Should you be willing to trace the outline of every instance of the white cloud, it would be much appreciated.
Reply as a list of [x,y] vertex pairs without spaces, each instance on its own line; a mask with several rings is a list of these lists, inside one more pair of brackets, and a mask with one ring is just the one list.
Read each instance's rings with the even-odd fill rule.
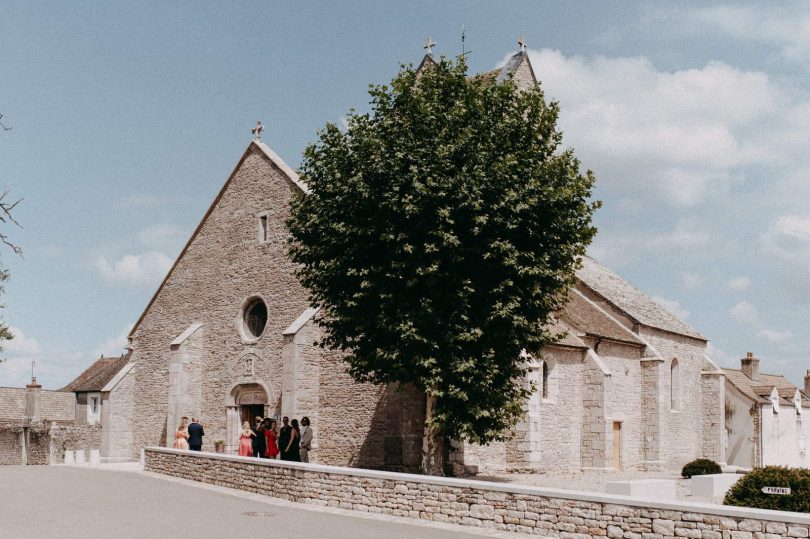
[[657,303],[669,311],[673,314],[682,319],[687,319],[690,315],[690,311],[681,306],[681,305],[678,301],[672,300],[658,296],[653,296],[652,299]]
[[41,345],[36,339],[28,337],[20,328],[12,326],[8,326],[14,336],[12,340],[3,342],[3,347],[6,353],[15,355],[38,356],[41,352]]
[[715,33],[721,33],[737,39],[774,45],[779,47],[784,57],[795,60],[806,61],[810,59],[810,15],[803,9],[796,11],[786,5],[769,3],[756,6],[722,5],[706,8],[680,11],[677,20],[681,20],[690,25],[699,25]]
[[771,224],[759,237],[761,254],[777,277],[776,281],[779,286],[787,292],[790,300],[807,303],[810,299],[810,273],[808,269],[810,265],[810,216],[806,214],[789,214],[774,218]]
[[697,205],[705,201],[708,196],[715,196],[727,191],[730,180],[729,174],[703,171],[690,171],[680,168],[672,168],[662,172],[660,176],[661,188],[667,202],[674,206],[686,208]]
[[773,344],[783,344],[789,341],[793,338],[792,332],[788,330],[784,331],[779,331],[767,329],[763,329],[757,333],[757,337],[761,339],[765,340]]
[[173,260],[161,252],[152,251],[139,255],[126,255],[114,262],[109,261],[103,255],[96,260],[96,267],[107,281],[113,283],[121,283],[129,285],[150,285],[155,284],[164,277],[173,264]]
[[756,325],[759,321],[759,315],[758,311],[754,305],[747,301],[740,301],[728,311],[730,316],[737,321],[745,324]]
[[[618,160],[655,161],[683,166],[696,165],[720,169],[760,160],[765,154],[737,134],[736,130],[772,113],[779,99],[779,93],[765,73],[739,70],[720,62],[712,62],[702,67],[671,72],[657,70],[647,58],[566,57],[561,52],[544,49],[529,51],[532,63],[539,72],[547,96],[561,101],[560,122],[568,137],[568,142],[586,154],[605,161]],[[712,176],[690,173],[681,173],[691,181],[691,191],[701,191]],[[691,202],[695,195],[687,190],[682,202]]]
[[707,345],[707,354],[718,366],[733,367],[738,366],[738,360],[734,356],[723,350],[718,348],[710,341]]
[[125,353],[124,347],[128,345],[128,336],[132,328],[131,324],[126,327],[117,335],[101,343],[95,348],[91,354],[91,357],[95,359],[103,355],[106,357],[112,357],[119,356]]
[[680,272],[680,278],[682,286],[686,289],[692,291],[699,289],[703,285],[704,281],[703,277],[699,274],[688,272]]
[[788,215],[777,218],[773,226],[773,232],[802,242],[810,241],[810,215]]
[[668,257],[675,256],[679,253],[697,254],[703,248],[710,244],[712,238],[705,226],[695,219],[685,217],[678,220],[670,230],[652,230],[646,227],[635,226],[631,229],[615,235],[599,234],[588,250],[589,254],[601,262],[613,268],[618,268],[633,262],[641,258],[653,255],[660,255]]
[[752,283],[750,278],[746,276],[739,276],[731,279],[726,283],[726,287],[731,290],[736,291],[745,291],[751,288]]

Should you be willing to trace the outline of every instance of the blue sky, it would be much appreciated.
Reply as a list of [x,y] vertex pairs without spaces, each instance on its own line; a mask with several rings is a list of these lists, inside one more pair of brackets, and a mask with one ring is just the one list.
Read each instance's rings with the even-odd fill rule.
[[32,359],[44,387],[61,387],[100,354],[119,354],[126,334],[250,140],[250,129],[258,118],[266,125],[264,140],[292,166],[326,121],[338,122],[350,108],[366,109],[368,84],[390,81],[401,63],[419,63],[427,35],[434,37],[437,54],[459,54],[461,25],[465,26],[471,71],[491,70],[516,48],[516,38],[525,33],[534,67],[548,98],[559,100],[565,141],[597,175],[597,197],[605,202],[595,220],[600,231],[591,253],[711,338],[713,359],[730,366],[749,350],[763,359],[763,371],[782,372],[799,384],[808,366],[810,311],[810,104],[810,8],[803,4],[691,4],[688,8],[642,2],[263,2],[218,3],[162,3],[4,2],[0,8],[0,109],[12,131],[0,132],[0,180],[11,196],[24,198],[15,214],[25,229],[4,228],[25,251],[22,259],[3,250],[0,261],[11,270],[3,316],[18,335],[6,348],[0,386],[26,383]]

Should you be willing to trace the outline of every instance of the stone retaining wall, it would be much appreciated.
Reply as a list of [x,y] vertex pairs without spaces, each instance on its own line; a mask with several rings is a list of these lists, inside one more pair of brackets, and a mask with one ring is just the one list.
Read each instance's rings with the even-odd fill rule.
[[145,452],[145,469],[149,471],[262,494],[291,501],[510,531],[516,531],[566,539],[583,539],[606,536],[611,539],[667,539],[676,537],[696,539],[757,539],[806,538],[810,537],[810,515],[712,505],[648,501],[626,497],[531,487],[522,487],[485,482],[276,461],[149,447]]
[[0,425],[0,465],[20,465],[24,464],[35,465],[49,464],[50,437],[49,432],[49,425],[44,422],[34,422],[25,428],[20,424],[5,423]]
[[72,450],[83,449],[88,455],[91,449],[101,449],[102,441],[102,427],[99,425],[76,425],[74,426],[52,426],[50,433],[50,463],[55,464],[59,464],[64,463],[64,455],[66,450]]
[[21,432],[14,431],[4,426],[0,426],[0,465],[17,465],[22,464],[23,460],[22,443]]

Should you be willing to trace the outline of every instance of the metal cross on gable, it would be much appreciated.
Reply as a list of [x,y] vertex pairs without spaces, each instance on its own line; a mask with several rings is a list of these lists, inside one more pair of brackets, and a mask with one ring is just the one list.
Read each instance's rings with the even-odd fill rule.
[[253,134],[256,140],[260,140],[263,129],[263,124],[259,121],[257,121],[255,127],[251,129],[251,133]]
[[526,49],[526,44],[524,35],[521,35],[517,43],[518,43],[520,47],[520,51],[525,51]]
[[426,43],[423,48],[426,50],[426,54],[432,57],[432,49],[436,44],[429,35],[427,39]]

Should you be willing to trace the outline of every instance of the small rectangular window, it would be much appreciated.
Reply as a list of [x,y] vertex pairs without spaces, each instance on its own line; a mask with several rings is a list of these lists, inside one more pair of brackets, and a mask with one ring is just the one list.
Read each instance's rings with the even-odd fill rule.
[[264,242],[268,241],[268,222],[267,215],[261,215],[260,218],[260,241]]

